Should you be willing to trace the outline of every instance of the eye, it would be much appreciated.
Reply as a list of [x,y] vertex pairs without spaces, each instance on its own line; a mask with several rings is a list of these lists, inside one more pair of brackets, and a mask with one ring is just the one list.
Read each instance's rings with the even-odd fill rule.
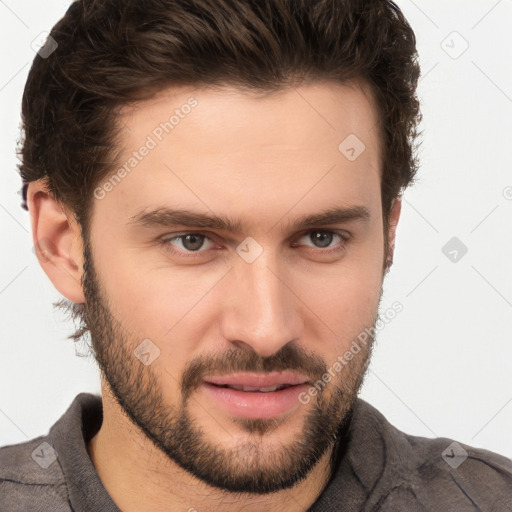
[[[158,242],[167,250],[181,256],[191,256],[203,254],[216,246],[214,240],[205,234],[197,232],[189,232],[163,237]],[[293,246],[294,247],[306,245],[312,247],[322,253],[329,253],[343,250],[345,247],[345,243],[349,238],[349,234],[332,231],[316,229],[303,234]],[[302,241],[306,242],[300,243]]]
[[[341,250],[344,246],[344,242],[348,241],[348,235],[345,234],[327,230],[312,230],[302,236],[299,240],[304,240],[307,242],[312,242],[314,248],[321,249],[326,249],[328,250],[323,252],[329,252],[329,250]],[[336,245],[330,245],[334,242],[338,242]],[[307,243],[298,245],[308,245]]]
[[[168,249],[177,252],[193,253],[204,252],[199,250],[202,248],[207,250],[208,246],[205,248],[205,242],[208,241],[213,245],[213,241],[207,236],[201,233],[185,233],[166,238],[162,238],[161,243]],[[179,250],[175,249],[176,245],[173,243],[176,242]]]

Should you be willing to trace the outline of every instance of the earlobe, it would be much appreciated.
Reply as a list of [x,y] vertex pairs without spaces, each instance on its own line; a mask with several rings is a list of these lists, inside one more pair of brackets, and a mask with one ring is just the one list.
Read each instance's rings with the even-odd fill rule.
[[82,271],[82,244],[80,228],[72,215],[64,210],[43,182],[40,180],[29,184],[27,192],[27,204],[31,219],[32,235],[35,253],[41,266],[59,292],[70,301],[82,304],[85,300],[81,283]]
[[391,209],[389,214],[388,221],[388,245],[386,265],[386,269],[389,269],[393,263],[393,259],[395,247],[396,235],[396,231],[400,216],[401,210],[401,196],[397,196],[393,201]]

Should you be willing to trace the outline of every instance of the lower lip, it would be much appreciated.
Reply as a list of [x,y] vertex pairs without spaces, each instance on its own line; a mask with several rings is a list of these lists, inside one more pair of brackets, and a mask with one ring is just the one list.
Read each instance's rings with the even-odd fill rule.
[[208,383],[203,383],[202,387],[208,392],[210,396],[230,414],[237,417],[252,419],[267,419],[274,418],[290,411],[299,405],[299,396],[302,392],[307,391],[307,384],[295,385],[278,391],[270,392],[247,392],[230,388],[221,387]]

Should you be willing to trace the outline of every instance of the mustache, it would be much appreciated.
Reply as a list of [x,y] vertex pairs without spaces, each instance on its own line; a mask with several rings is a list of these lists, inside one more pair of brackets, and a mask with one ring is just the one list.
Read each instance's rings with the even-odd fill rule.
[[217,375],[228,375],[243,372],[265,373],[285,371],[297,371],[307,376],[309,380],[316,381],[321,378],[327,372],[327,366],[322,358],[293,344],[287,344],[274,354],[264,357],[251,350],[231,349],[219,355],[215,354],[205,354],[194,359],[187,364],[182,375],[181,388],[183,399],[186,400],[195,389],[200,386],[206,376]]

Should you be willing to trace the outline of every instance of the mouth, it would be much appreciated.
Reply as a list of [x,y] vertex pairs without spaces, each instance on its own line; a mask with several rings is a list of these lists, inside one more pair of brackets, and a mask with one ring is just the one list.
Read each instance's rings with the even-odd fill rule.
[[255,419],[268,419],[288,413],[300,405],[298,398],[301,393],[308,389],[308,379],[303,375],[290,372],[276,372],[271,374],[262,374],[248,373],[225,376],[219,376],[209,377],[204,380],[202,387],[216,403],[226,412],[232,416]]
[[241,373],[224,376],[214,376],[206,378],[204,382],[221,387],[227,387],[244,391],[253,391],[266,392],[302,384],[308,383],[308,378],[300,374],[288,371],[276,372],[267,374],[249,373]]
[[294,386],[292,385],[284,384],[280,385],[276,385],[267,387],[262,387],[239,385],[223,385],[211,384],[221,388],[227,388],[247,392],[256,392],[265,393],[278,391]]

